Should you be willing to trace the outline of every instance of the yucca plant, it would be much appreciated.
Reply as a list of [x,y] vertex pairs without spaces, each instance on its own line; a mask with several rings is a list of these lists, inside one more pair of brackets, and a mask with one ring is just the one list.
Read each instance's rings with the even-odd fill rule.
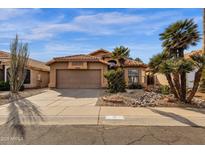
[[181,20],[176,22],[173,24],[172,24],[167,28],[166,28],[164,32],[160,34],[160,38],[163,42],[162,43],[162,47],[164,47],[168,53],[170,55],[168,56],[172,58],[175,60],[182,59],[181,62],[181,66],[179,62],[179,68],[182,67],[185,69],[178,69],[181,71],[179,73],[175,73],[174,76],[175,80],[175,84],[179,86],[178,88],[180,88],[180,100],[184,102],[186,102],[186,75],[187,71],[185,67],[182,65],[186,65],[185,63],[187,62],[183,61],[184,57],[184,51],[188,49],[191,46],[195,46],[200,39],[198,28],[197,24],[194,23],[193,19],[184,19],[186,20]]
[[[182,102],[186,103],[191,101],[197,90],[200,80],[202,70],[204,66],[203,61],[203,56],[197,55],[191,57],[191,59],[185,59],[184,55],[184,51],[190,47],[196,45],[200,38],[199,33],[197,28],[197,24],[194,23],[193,19],[188,19],[182,20],[176,22],[167,27],[164,32],[160,34],[160,38],[162,41],[162,46],[164,49],[162,53],[157,55],[150,59],[149,66],[154,69],[154,73],[159,72],[165,74],[169,84],[171,90],[175,97],[179,99]],[[194,85],[189,95],[187,93],[186,74],[192,71],[197,68],[199,68],[195,75]]]
[[195,74],[194,80],[194,84],[190,93],[188,97],[187,98],[187,102],[191,102],[191,101],[198,89],[202,75],[203,70],[205,67],[205,56],[204,54],[200,55],[201,54],[194,54],[196,55],[192,55],[191,57],[194,63],[195,67],[197,70]]

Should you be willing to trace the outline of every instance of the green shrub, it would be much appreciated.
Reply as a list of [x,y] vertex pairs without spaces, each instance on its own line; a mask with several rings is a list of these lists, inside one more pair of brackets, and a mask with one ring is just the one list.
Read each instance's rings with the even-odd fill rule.
[[[10,90],[10,86],[9,81],[4,82],[6,81],[0,81],[0,91],[9,91]],[[24,91],[25,88],[23,84],[20,89],[20,91]]]
[[111,93],[124,92],[125,92],[126,85],[125,82],[124,77],[124,73],[123,69],[119,68],[115,70],[110,70],[104,74],[104,77],[107,79],[108,83],[108,88]]
[[142,85],[138,84],[130,84],[128,87],[128,89],[142,89],[144,87]]
[[20,91],[24,91],[25,89],[24,85],[22,85],[20,89]]
[[9,91],[10,89],[10,85],[8,81],[7,82],[3,81],[0,81],[0,91]]
[[158,90],[159,93],[166,95],[170,94],[170,87],[166,85],[161,85]]

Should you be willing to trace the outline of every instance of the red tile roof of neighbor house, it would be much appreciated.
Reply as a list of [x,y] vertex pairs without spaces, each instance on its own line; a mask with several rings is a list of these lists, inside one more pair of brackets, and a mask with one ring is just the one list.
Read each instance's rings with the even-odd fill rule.
[[102,60],[99,58],[94,56],[81,54],[79,55],[74,55],[61,57],[57,57],[53,58],[54,59],[48,62],[47,61],[47,65],[49,65],[55,62],[59,62],[72,61],[79,61],[94,62],[99,62],[107,65],[108,63],[106,61]]
[[102,52],[106,54],[110,54],[112,53],[104,49],[99,49],[95,51],[94,51],[88,54],[91,55],[95,55],[97,53]]
[[9,58],[9,53],[2,51],[0,51],[0,58]]
[[136,66],[141,67],[145,67],[146,69],[147,65],[141,62],[129,59],[126,59],[124,65],[126,67],[132,67]]
[[[29,58],[28,61],[28,62],[27,66],[32,69],[41,71],[45,71],[49,72],[50,70],[51,69],[47,66],[46,65],[45,63],[40,61]],[[4,61],[3,62],[8,64],[9,62],[10,53],[2,51],[0,51],[0,60]]]
[[190,58],[191,55],[199,54],[202,55],[203,51],[202,53],[202,49],[198,49],[200,50],[195,50],[185,54],[185,58]]

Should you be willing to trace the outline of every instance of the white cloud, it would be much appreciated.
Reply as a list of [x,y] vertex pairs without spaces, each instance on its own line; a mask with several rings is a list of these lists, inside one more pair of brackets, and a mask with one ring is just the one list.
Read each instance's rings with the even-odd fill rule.
[[[117,25],[121,25],[120,26],[124,25],[128,25],[132,23],[136,23],[140,22],[145,19],[140,16],[124,14],[117,12],[112,12],[110,13],[100,13],[92,15],[81,15],[76,17],[70,22],[60,22],[46,23],[33,28],[31,32],[31,35],[41,34],[46,33],[55,34],[65,32],[80,32],[89,33],[93,35],[110,35],[116,33],[116,29],[115,29],[109,26]],[[49,36],[54,36],[52,35],[51,35]]]
[[[137,14],[139,15],[133,14],[129,14],[117,12],[102,13],[82,15],[76,16],[72,21],[66,22],[60,22],[46,23],[33,28],[31,33],[30,35],[38,36],[39,33],[41,36],[39,35],[39,39],[43,38],[42,36],[46,36],[44,37],[48,38],[47,34],[49,33],[51,38],[57,34],[65,32],[81,32],[89,34],[98,36],[103,35],[122,35],[137,34],[139,33],[147,35],[151,35],[170,22],[175,21],[177,17],[178,17],[182,15],[178,12],[178,16],[176,11],[167,11],[165,12],[159,12],[151,14]],[[38,37],[33,38],[38,40]]]
[[52,42],[51,44],[51,42],[46,44],[43,50],[46,52],[54,52],[69,53],[67,52],[71,53],[73,52],[74,54],[78,54],[87,53],[89,51],[95,50],[96,48],[92,43],[91,45],[84,43],[77,43],[73,42],[69,44],[64,43]]
[[[60,34],[68,32],[77,32],[89,34],[94,36],[113,35],[132,35],[137,34],[152,35],[157,32],[163,27],[179,18],[184,16],[178,11],[164,11],[158,12],[151,14],[143,14],[123,13],[114,11],[116,12],[97,13],[91,12],[85,14],[79,13],[81,14],[68,21],[64,20],[66,15],[62,14],[54,17],[53,21],[46,21],[34,19],[31,17],[26,19],[30,20],[22,20],[14,21],[10,20],[6,22],[0,22],[0,37],[8,38],[13,37],[17,33],[21,35],[21,38],[28,41],[33,40],[48,40],[53,38]],[[34,13],[39,12],[39,10],[31,9],[0,9],[0,19],[8,19],[14,17],[21,16]],[[195,19],[198,20],[198,18]]]
[[78,23],[80,24],[84,23],[85,25],[94,24],[106,25],[121,24],[126,25],[128,24],[140,22],[144,20],[145,19],[141,16],[133,15],[129,14],[125,14],[117,12],[113,12],[109,13],[100,13],[92,15],[83,15],[79,16],[74,19],[74,23]]
[[35,12],[35,13],[40,11],[40,9],[0,9],[0,20],[7,20],[11,18],[18,17],[22,17],[20,16],[25,15],[30,14]]

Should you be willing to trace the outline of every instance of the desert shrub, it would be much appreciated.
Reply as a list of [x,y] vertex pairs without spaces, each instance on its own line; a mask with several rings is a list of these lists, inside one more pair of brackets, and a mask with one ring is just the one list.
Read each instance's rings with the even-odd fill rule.
[[144,87],[140,84],[133,84],[135,83],[128,85],[128,89],[142,89]]
[[9,91],[10,89],[10,85],[8,81],[7,82],[3,81],[0,81],[0,91]]
[[126,85],[125,82],[124,77],[124,73],[123,69],[119,68],[115,70],[110,70],[104,74],[104,77],[107,79],[109,92],[114,93],[121,92],[125,92]]
[[158,92],[162,94],[166,95],[170,94],[170,87],[166,85],[162,85],[158,88]]

